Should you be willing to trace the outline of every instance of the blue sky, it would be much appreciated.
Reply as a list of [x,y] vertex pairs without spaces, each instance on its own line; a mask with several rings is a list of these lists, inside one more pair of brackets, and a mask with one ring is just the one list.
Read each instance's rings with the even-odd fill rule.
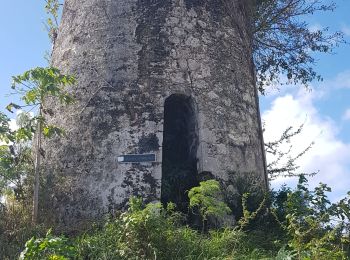
[[[329,184],[333,190],[331,198],[336,201],[350,190],[350,45],[343,45],[335,50],[334,54],[330,55],[320,54],[315,56],[317,60],[316,70],[324,77],[324,82],[313,82],[311,93],[297,86],[288,86],[278,91],[271,91],[269,95],[260,98],[262,117],[266,125],[265,140],[273,140],[291,125],[297,126],[305,122],[304,131],[292,141],[293,148],[292,153],[296,154],[309,144],[314,141],[314,147],[303,157],[299,160],[300,172],[319,172],[316,176],[310,179],[311,186],[316,186],[320,181]],[[310,27],[328,27],[332,30],[343,31],[347,41],[350,41],[350,0],[336,0],[338,7],[334,12],[306,17]],[[272,187],[277,187],[284,183],[295,184],[296,180],[278,179],[272,183]]]
[[[320,181],[328,183],[333,187],[333,199],[341,197],[350,188],[350,45],[345,45],[336,49],[334,55],[316,55],[318,62],[316,68],[319,73],[324,77],[324,81],[312,83],[313,92],[306,92],[302,88],[293,86],[283,88],[278,92],[272,92],[268,95],[260,98],[262,115],[266,125],[265,140],[272,140],[290,125],[297,125],[305,122],[304,133],[293,141],[294,153],[310,142],[315,141],[315,147],[300,160],[301,171],[321,171],[318,175],[311,180],[311,184],[315,185]],[[45,52],[50,51],[51,47],[44,24],[46,17],[43,1],[13,0],[9,1],[3,1],[0,10],[1,37],[0,46],[0,105],[1,111],[15,97],[7,96],[10,92],[11,76],[16,75],[36,66],[46,66],[47,62],[44,58]],[[336,0],[338,7],[334,12],[307,17],[310,27],[328,26],[332,30],[342,30],[350,43],[350,0]],[[291,183],[296,181],[280,179],[272,183],[275,188],[284,182]]]
[[0,107],[2,107],[11,99],[4,98],[4,94],[9,92],[9,88],[11,80],[11,76],[19,74],[31,68],[38,66],[46,66],[47,63],[44,58],[45,51],[50,50],[50,45],[44,25],[46,17],[43,1],[14,0],[2,1],[0,11],[1,36],[0,47],[0,88],[1,92]]

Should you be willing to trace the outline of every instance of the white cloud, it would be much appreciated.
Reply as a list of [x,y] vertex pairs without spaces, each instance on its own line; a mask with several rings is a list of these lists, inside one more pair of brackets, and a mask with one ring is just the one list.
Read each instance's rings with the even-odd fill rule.
[[[299,159],[298,164],[301,172],[311,172],[320,171],[316,176],[310,179],[310,186],[314,186],[321,182],[326,183],[333,188],[334,193],[331,194],[333,198],[344,195],[350,188],[350,144],[345,143],[336,136],[339,130],[334,122],[329,118],[322,116],[314,105],[314,100],[318,98],[318,93],[314,91],[310,93],[303,91],[292,94],[284,94],[275,98],[268,110],[264,111],[262,117],[266,125],[266,130],[264,135],[265,141],[269,141],[276,140],[288,126],[292,126],[297,127],[304,123],[304,128],[301,134],[297,135],[292,141],[293,150],[290,152],[295,155],[305,148],[314,140],[316,144],[303,157]],[[272,187],[278,187],[285,182],[290,185],[295,184],[296,180],[286,179],[279,179],[272,182]]]
[[338,74],[334,81],[328,82],[326,81],[327,84],[329,84],[329,87],[342,88],[350,88],[350,70],[348,70]]
[[9,123],[9,126],[12,131],[14,131],[18,129],[18,126],[15,119],[11,119]]
[[344,121],[349,120],[350,120],[350,108],[346,110],[342,118]]

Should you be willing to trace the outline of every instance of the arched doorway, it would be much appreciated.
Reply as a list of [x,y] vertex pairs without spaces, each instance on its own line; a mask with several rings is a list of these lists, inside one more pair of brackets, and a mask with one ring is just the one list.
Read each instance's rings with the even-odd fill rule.
[[190,96],[179,94],[174,94],[165,99],[164,110],[163,154],[162,159],[162,176],[161,199],[162,203],[172,202],[176,204],[178,209],[185,212],[189,203],[187,191],[193,187],[198,186],[197,169],[197,151],[198,145],[197,120],[195,110],[195,104],[193,100]]

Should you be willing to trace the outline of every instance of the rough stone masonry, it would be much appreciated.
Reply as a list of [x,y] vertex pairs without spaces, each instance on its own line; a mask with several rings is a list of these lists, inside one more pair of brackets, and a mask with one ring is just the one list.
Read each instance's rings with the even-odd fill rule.
[[[96,218],[106,213],[124,208],[131,195],[142,196],[146,202],[173,199],[180,204],[188,189],[209,175],[224,182],[233,174],[256,179],[263,189],[267,184],[261,127],[255,79],[247,6],[250,1],[240,0],[66,0],[57,39],[53,51],[53,65],[63,71],[76,76],[78,83],[69,90],[75,95],[76,101],[73,106],[61,107],[53,101],[46,101],[55,113],[47,120],[66,129],[66,136],[49,140],[44,144],[45,154],[44,165],[50,187],[49,195],[57,220],[65,224],[73,224],[77,221]],[[131,154],[141,155],[146,154],[155,155],[155,161],[128,163],[118,161],[118,157]]]

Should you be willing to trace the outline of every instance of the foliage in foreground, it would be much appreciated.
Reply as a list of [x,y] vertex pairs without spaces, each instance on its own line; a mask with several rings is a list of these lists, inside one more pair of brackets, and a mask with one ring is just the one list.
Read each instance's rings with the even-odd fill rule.
[[[309,190],[306,179],[301,177],[296,189],[283,188],[279,191],[271,193],[271,205],[262,210],[263,202],[255,212],[245,213],[235,227],[226,227],[212,229],[207,232],[202,232],[186,225],[186,216],[175,210],[175,205],[170,203],[165,209],[160,203],[143,205],[141,199],[131,198],[129,211],[108,220],[101,226],[96,226],[91,230],[75,238],[55,237],[49,232],[45,238],[30,239],[21,255],[21,259],[29,260],[42,259],[186,259],[315,259],[348,259],[350,197],[345,198],[337,203],[331,203],[325,194],[331,190],[327,185],[321,184],[313,190]],[[205,208],[207,204],[201,203],[196,206]],[[212,189],[215,182],[211,180],[209,185]],[[208,197],[204,195],[200,198],[205,201]],[[202,183],[202,190],[206,187],[206,183]],[[253,214],[257,219],[252,219]],[[244,209],[248,208],[243,204]]]
[[[71,245],[74,245],[75,251],[75,256],[71,259],[222,259],[234,257],[236,259],[250,259],[269,255],[262,250],[254,250],[255,246],[252,240],[244,233],[235,229],[212,230],[207,234],[203,234],[196,230],[182,224],[183,218],[180,213],[175,212],[171,206],[166,209],[163,208],[161,204],[148,204],[144,208],[138,199],[132,201],[130,211],[122,214],[115,219],[107,221],[105,225],[72,241],[70,245],[61,239],[64,238],[59,238],[66,248],[72,248]],[[22,255],[24,259],[69,259],[53,247],[47,247],[45,242],[46,250],[38,250],[44,246],[41,246],[41,241],[50,241],[51,237],[39,240],[31,240],[27,243],[27,247]]]

